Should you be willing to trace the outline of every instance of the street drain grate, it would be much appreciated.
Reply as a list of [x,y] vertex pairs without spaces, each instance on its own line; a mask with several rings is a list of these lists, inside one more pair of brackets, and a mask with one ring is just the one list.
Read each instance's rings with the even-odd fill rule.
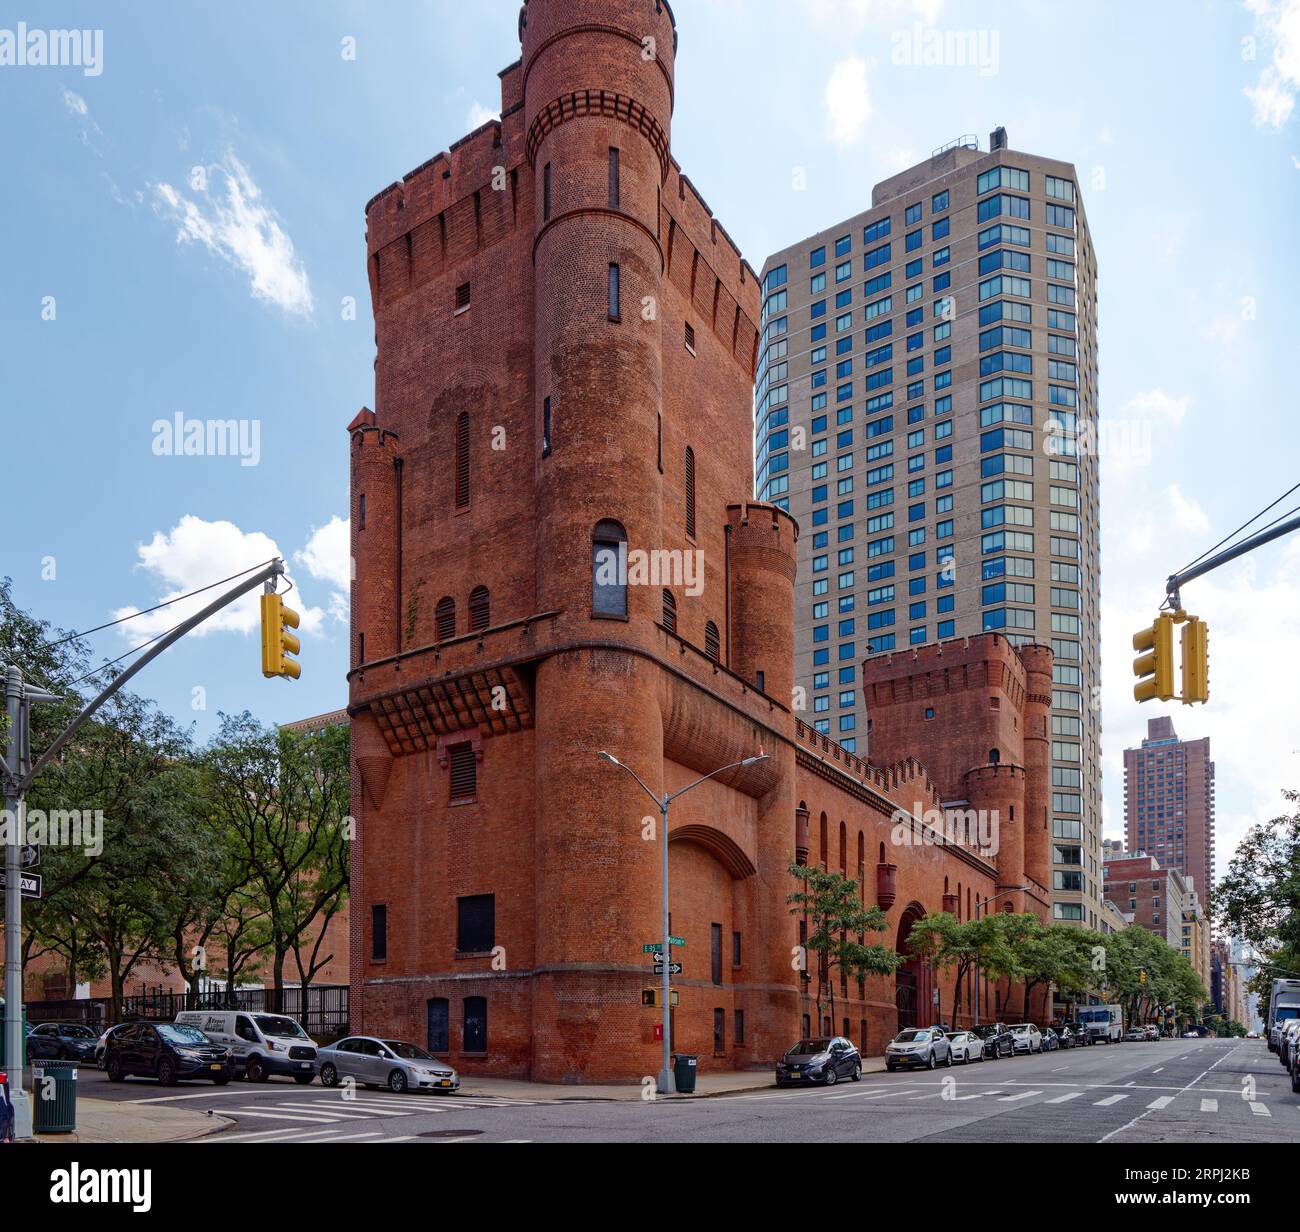
[[475,1129],[468,1130],[432,1130],[423,1132],[415,1135],[420,1138],[439,1139],[467,1137],[481,1135],[486,1131]]

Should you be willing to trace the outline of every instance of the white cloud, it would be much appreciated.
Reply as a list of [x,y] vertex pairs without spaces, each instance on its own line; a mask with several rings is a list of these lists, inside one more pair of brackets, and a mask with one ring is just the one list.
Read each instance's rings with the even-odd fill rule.
[[272,303],[291,315],[310,316],[313,310],[313,299],[307,275],[274,209],[268,205],[246,166],[229,149],[220,163],[207,167],[207,185],[192,198],[166,182],[152,185],[155,208],[159,215],[176,223],[178,243],[199,242],[212,253],[248,275],[253,298]]
[[873,110],[867,78],[867,65],[861,57],[851,56],[833,65],[825,91],[829,136],[837,146],[844,147],[854,144],[862,138]]
[[1300,91],[1300,0],[1247,0],[1246,8],[1255,16],[1254,34],[1259,43],[1272,51],[1271,61],[1261,70],[1256,85],[1246,87],[1245,93],[1252,104],[1255,126],[1279,129],[1287,123],[1294,111],[1297,95]]
[[[150,542],[138,545],[138,568],[148,574],[159,590],[156,598],[140,606],[124,607],[113,612],[115,620],[244,571],[282,554],[273,539],[261,532],[245,532],[229,521],[209,521],[187,514],[169,532],[157,531]],[[233,585],[234,581],[134,619],[118,627],[124,638],[135,645],[169,629],[194,614]],[[260,627],[259,591],[254,589],[198,626],[190,636],[204,636],[219,632],[250,633]],[[325,616],[321,609],[305,605],[301,600],[289,602],[301,615],[303,632],[318,632]]]
[[1167,393],[1160,387],[1135,395],[1124,408],[1127,416],[1165,422],[1174,426],[1180,426],[1185,418],[1191,401],[1189,396],[1176,397]]
[[329,603],[329,614],[336,620],[343,622],[348,620],[352,563],[350,551],[350,522],[334,515],[326,525],[314,529],[305,546],[294,554],[295,561],[302,565],[313,578],[333,587]]
[[1196,500],[1185,496],[1178,484],[1172,484],[1166,490],[1165,494],[1169,511],[1173,518],[1176,526],[1183,530],[1198,533],[1209,532],[1210,521],[1204,510]]
[[499,112],[474,101],[471,105],[467,114],[467,123],[469,131],[474,131],[490,121],[499,119]]
[[85,117],[89,114],[87,102],[79,95],[69,89],[64,88],[62,96],[65,105],[70,112],[81,117]]

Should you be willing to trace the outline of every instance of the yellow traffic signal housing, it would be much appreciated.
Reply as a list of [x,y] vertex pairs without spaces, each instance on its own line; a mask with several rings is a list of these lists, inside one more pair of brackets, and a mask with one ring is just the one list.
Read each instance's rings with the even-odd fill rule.
[[[643,1007],[656,1008],[662,1006],[662,990],[653,989],[643,989],[641,1003]],[[670,989],[670,1001],[671,1007],[676,1008],[679,1003],[679,995],[677,989]]]
[[1190,617],[1183,626],[1181,633],[1182,671],[1182,702],[1186,705],[1207,702],[1209,694],[1208,683],[1208,627],[1204,621],[1196,617]]
[[299,654],[301,647],[299,638],[289,630],[299,628],[300,618],[298,613],[284,604],[281,595],[265,592],[261,597],[262,670],[267,679],[277,676],[296,679],[302,674],[300,664],[290,656]]
[[1175,622],[1172,613],[1161,613],[1150,628],[1133,636],[1134,649],[1141,652],[1132,665],[1138,682],[1134,687],[1134,698],[1140,703],[1155,699],[1170,701],[1174,695],[1173,628]]

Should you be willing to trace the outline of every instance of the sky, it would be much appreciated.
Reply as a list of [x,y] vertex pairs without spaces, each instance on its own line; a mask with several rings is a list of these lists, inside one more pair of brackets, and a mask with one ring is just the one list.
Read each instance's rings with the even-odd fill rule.
[[[303,677],[296,683],[261,678],[255,597],[233,607],[144,670],[135,686],[206,739],[225,710],[280,723],[344,705],[347,640],[347,422],[373,398],[373,336],[365,264],[364,203],[500,110],[498,72],[518,57],[517,0],[280,0],[212,5],[145,0],[112,6],[44,0],[0,12],[0,416],[8,523],[0,558],[19,604],[63,627],[86,630],[283,554],[304,616]],[[982,0],[674,0],[680,40],[673,153],[757,270],[767,255],[868,206],[872,185],[957,137],[1007,127],[1011,147],[1074,162],[1099,258],[1102,495],[1103,745],[1107,835],[1122,835],[1122,752],[1163,709],[1131,701],[1130,636],[1154,618],[1166,579],[1300,480],[1294,428],[1300,147],[1300,0]],[[1300,534],[1187,587],[1184,605],[1210,623],[1212,702],[1173,710],[1180,736],[1210,736],[1218,773],[1220,871],[1247,825],[1281,812],[1280,788],[1300,786],[1294,699],[1300,685]],[[89,30],[82,64],[10,63],[4,33],[27,28]],[[115,659],[192,610],[182,603],[93,635],[97,654]],[[190,425],[235,419],[241,432],[224,454],[186,454]]]

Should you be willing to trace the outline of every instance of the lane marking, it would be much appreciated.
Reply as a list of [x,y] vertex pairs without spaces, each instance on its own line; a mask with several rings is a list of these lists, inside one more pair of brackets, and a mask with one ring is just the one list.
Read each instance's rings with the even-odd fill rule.
[[242,1109],[237,1111],[240,1117],[250,1117],[281,1120],[303,1122],[315,1124],[339,1124],[339,1119],[331,1115],[297,1115],[284,1112],[260,1112],[253,1109]]
[[1167,1106],[1173,1102],[1174,1097],[1170,1096],[1165,1096],[1152,1101],[1148,1106],[1148,1110],[1159,1110]]
[[[1182,1093],[1192,1089],[1201,1079],[1205,1077],[1224,1061],[1230,1058],[1237,1050],[1233,1048],[1232,1052],[1225,1053],[1177,1092]],[[1151,1114],[1148,1108],[1124,1125],[1104,1135],[1099,1141],[1104,1142],[1131,1128]]]
[[1081,1091],[1074,1091],[1045,1101],[1046,1104],[1061,1104],[1081,1097],[1085,1093]]
[[223,1141],[262,1140],[270,1141],[283,1136],[300,1134],[302,1130],[292,1127],[285,1128],[232,1134],[224,1133],[206,1136],[198,1140],[203,1143],[218,1143]]
[[1249,1106],[1254,1114],[1258,1116],[1271,1117],[1272,1114],[1269,1108],[1261,1102],[1250,1102]]
[[1113,1095],[1095,1102],[1094,1106],[1110,1106],[1128,1098],[1128,1095]]
[[1042,1094],[1042,1090],[1031,1090],[1026,1092],[1012,1096],[1013,1095],[1002,1096],[998,1102],[1016,1102],[1033,1097],[1033,1096]]
[[1203,1113],[1217,1113],[1218,1109],[1218,1099],[1204,1098],[1200,1102],[1200,1111]]

